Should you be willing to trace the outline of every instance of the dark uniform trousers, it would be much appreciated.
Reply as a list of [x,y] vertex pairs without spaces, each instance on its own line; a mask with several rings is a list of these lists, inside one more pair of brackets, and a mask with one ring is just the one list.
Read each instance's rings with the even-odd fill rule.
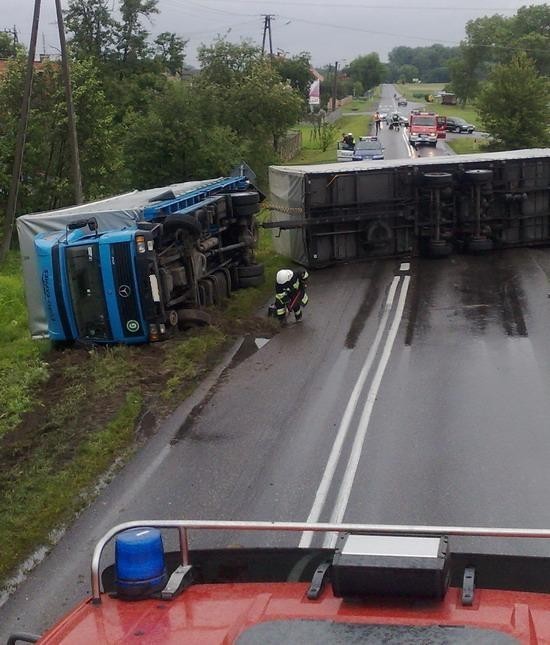
[[277,283],[275,297],[276,315],[280,320],[284,319],[287,310],[294,312],[297,321],[301,320],[302,316],[302,307],[307,305],[309,299],[306,290],[308,274],[306,270],[299,272],[293,272],[292,278],[287,282],[281,285]]

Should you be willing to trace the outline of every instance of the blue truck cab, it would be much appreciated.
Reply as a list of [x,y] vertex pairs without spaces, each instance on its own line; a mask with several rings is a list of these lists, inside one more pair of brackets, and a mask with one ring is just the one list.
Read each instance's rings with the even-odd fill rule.
[[252,264],[255,241],[255,214],[259,209],[260,193],[251,189],[246,177],[223,178],[179,196],[169,195],[144,206],[135,224],[122,226],[116,230],[101,230],[93,214],[67,224],[65,230],[38,234],[34,241],[49,336],[54,341],[78,341],[102,344],[134,344],[162,339],[184,313],[215,303],[214,289],[229,291],[237,286],[238,267]]

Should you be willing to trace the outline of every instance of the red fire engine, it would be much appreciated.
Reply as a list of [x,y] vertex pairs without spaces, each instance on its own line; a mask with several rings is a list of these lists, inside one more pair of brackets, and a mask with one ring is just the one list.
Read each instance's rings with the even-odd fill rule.
[[[504,644],[516,642],[533,645],[550,642],[550,557],[534,553],[531,538],[550,539],[550,530],[262,522],[167,520],[124,523],[114,528],[101,539],[93,552],[91,577],[92,595],[42,636],[25,633],[12,634],[9,643],[38,641],[45,644],[195,644],[318,643],[322,645],[347,642],[390,643]],[[209,531],[220,530],[234,532],[280,532],[291,538],[305,531],[315,547],[240,548],[189,550],[188,532]],[[114,539],[114,564],[100,569],[104,548]],[[170,538],[168,528],[179,536],[179,550],[165,553],[164,539]],[[489,548],[493,538],[499,538],[499,548]]]

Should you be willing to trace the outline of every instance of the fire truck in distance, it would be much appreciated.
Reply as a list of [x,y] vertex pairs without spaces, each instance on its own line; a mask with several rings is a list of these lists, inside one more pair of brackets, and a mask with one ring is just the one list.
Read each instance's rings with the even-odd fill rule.
[[409,144],[415,147],[419,145],[430,145],[435,147],[439,138],[438,117],[434,112],[421,112],[417,110],[412,110],[409,116],[408,133],[408,138]]

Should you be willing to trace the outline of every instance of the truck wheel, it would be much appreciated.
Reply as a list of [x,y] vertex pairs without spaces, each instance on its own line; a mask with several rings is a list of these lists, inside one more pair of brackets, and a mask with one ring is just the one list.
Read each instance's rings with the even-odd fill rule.
[[467,248],[471,253],[476,253],[493,250],[493,240],[488,238],[482,237],[471,237],[467,243]]
[[383,222],[374,222],[369,228],[367,232],[367,240],[370,245],[376,248],[383,248],[393,242],[393,231],[387,223]]
[[168,215],[163,223],[163,232],[171,236],[180,230],[185,230],[189,232],[194,236],[199,237],[202,231],[201,227],[192,215],[179,215],[173,214],[175,215]]
[[264,265],[260,263],[247,266],[241,266],[237,267],[238,276],[240,282],[244,278],[255,277],[264,275]]
[[238,218],[249,218],[253,215],[259,212],[260,208],[258,203],[253,204],[249,204],[245,205],[234,206],[233,210],[233,214]]
[[468,170],[464,172],[464,178],[468,181],[473,184],[481,184],[489,182],[493,176],[493,171],[489,169],[474,169],[472,170]]
[[201,294],[201,304],[204,306],[210,306],[214,305],[214,286],[212,282],[209,278],[205,278],[200,281],[200,287],[202,287],[203,291]]
[[253,287],[261,286],[265,281],[265,277],[262,273],[262,275],[253,276],[249,277],[240,277],[239,283],[242,288]]
[[225,277],[219,272],[214,272],[210,277],[214,285],[214,304],[218,306],[222,305],[227,297],[227,286],[225,281]]
[[451,185],[453,180],[453,177],[451,173],[443,172],[433,172],[431,173],[425,173],[422,177],[424,184],[430,187],[447,187]]
[[235,207],[247,205],[255,204],[259,203],[259,193],[255,191],[244,191],[240,192],[236,192],[230,194],[233,206]]
[[211,315],[207,312],[197,309],[190,309],[182,309],[178,310],[179,328],[186,329],[193,327],[211,325]]
[[238,267],[232,265],[229,269],[231,277],[231,286],[233,290],[236,290],[240,288],[240,283],[239,278]]
[[215,272],[214,275],[218,281],[222,288],[223,293],[225,298],[230,298],[231,294],[230,277],[226,273],[223,269]]
[[430,239],[428,245],[428,253],[429,257],[434,258],[444,258],[449,256],[452,252],[452,246],[443,240],[438,240]]

